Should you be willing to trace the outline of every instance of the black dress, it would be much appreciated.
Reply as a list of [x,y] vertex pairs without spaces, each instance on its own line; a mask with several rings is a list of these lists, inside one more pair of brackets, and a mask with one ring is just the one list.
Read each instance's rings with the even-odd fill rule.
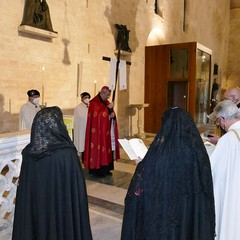
[[182,109],[178,108],[174,108],[166,111],[163,115],[163,125],[150,147],[145,157],[138,165],[131,182],[125,200],[125,208],[123,222],[121,240],[213,240],[215,233],[215,219],[213,189],[210,165],[207,153],[198,131],[193,121],[188,113]]
[[76,150],[68,135],[67,131],[63,123],[61,110],[56,107],[42,109],[37,115],[34,120],[31,135],[31,142],[23,151],[23,159],[17,192],[14,223],[12,240],[91,240],[92,238],[89,220],[88,203],[84,176],[82,170]]

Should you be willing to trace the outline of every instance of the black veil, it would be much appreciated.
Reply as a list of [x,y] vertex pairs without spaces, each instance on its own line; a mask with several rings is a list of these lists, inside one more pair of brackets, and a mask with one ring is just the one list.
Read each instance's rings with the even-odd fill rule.
[[42,157],[50,154],[54,150],[60,148],[66,147],[75,148],[73,143],[69,136],[65,125],[63,121],[63,115],[59,107],[55,106],[56,107],[47,107],[38,112],[35,117],[33,123],[31,131],[31,141],[23,151],[23,155],[30,155],[33,157]]
[[163,124],[150,147],[144,159],[138,165],[129,187],[127,195],[125,199],[125,208],[122,232],[122,240],[141,239],[146,239],[153,240],[157,239],[164,240],[203,240],[214,239],[215,220],[213,190],[211,172],[209,158],[197,128],[191,117],[185,110],[176,107],[168,110],[163,114],[162,119]]
[[91,228],[90,227],[88,205],[85,179],[76,149],[71,140],[64,124],[61,110],[57,107],[47,107],[38,112],[34,119],[31,134],[31,141],[23,151],[23,159],[20,172],[19,183],[17,190],[13,229],[12,240],[36,240],[42,239],[61,240],[65,239],[72,240],[92,240]]

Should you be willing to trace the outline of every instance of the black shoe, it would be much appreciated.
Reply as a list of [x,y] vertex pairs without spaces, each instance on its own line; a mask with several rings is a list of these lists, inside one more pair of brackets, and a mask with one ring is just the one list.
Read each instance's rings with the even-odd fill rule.
[[106,175],[111,176],[113,175],[113,173],[109,171],[109,172],[106,173]]

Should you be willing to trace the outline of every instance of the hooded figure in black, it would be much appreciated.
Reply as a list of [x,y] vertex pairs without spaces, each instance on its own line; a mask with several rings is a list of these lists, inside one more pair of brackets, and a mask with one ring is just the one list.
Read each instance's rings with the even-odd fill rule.
[[162,117],[163,124],[150,147],[145,157],[138,165],[131,182],[125,200],[125,207],[122,230],[121,240],[213,240],[215,233],[215,219],[213,190],[211,172],[209,159],[205,147],[193,120],[185,110],[176,107],[166,111]]
[[12,240],[91,240],[92,236],[89,221],[88,203],[84,176],[82,170],[76,150],[69,136],[63,121],[63,116],[60,108],[54,107],[44,108],[38,112],[34,119],[31,132],[31,141],[22,152],[23,158],[17,192],[14,223]]

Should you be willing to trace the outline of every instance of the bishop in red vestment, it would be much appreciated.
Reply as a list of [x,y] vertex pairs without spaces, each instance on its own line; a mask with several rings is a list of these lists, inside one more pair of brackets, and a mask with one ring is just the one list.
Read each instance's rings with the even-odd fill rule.
[[116,116],[113,110],[114,105],[113,101],[111,104],[108,100],[111,94],[111,92],[108,87],[104,86],[101,90],[100,93],[91,100],[89,105],[86,132],[85,142],[84,163],[85,168],[89,168],[89,173],[100,177],[113,174],[109,171],[114,169],[114,159],[119,159],[120,155],[118,139],[118,132]]

